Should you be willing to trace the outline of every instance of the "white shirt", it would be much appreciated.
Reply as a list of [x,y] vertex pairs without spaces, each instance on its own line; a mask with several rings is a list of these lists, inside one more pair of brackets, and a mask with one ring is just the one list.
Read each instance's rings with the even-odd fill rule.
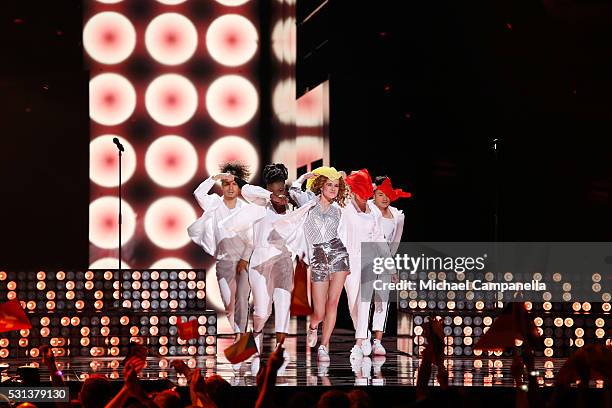
[[198,203],[204,211],[202,216],[188,228],[189,234],[193,241],[204,249],[209,255],[213,256],[218,260],[228,260],[237,261],[241,259],[248,260],[252,251],[250,243],[250,239],[247,234],[239,234],[220,227],[219,222],[247,204],[240,199],[236,200],[236,206],[232,209],[228,208],[222,197],[214,193],[209,195],[209,192],[216,182],[210,176],[195,189],[194,195]]

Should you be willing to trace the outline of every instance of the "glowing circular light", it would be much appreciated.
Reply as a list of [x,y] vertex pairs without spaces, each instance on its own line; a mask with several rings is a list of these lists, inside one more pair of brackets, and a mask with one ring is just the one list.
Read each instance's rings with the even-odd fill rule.
[[172,135],[168,135],[159,138],[152,143],[147,150],[145,157],[145,166],[148,174],[154,182],[161,186],[170,188],[182,186],[192,179],[196,172],[198,167],[198,159],[196,151],[193,145],[183,137]]
[[[89,266],[89,268],[94,269],[116,269],[118,266],[118,259],[111,257],[104,257],[106,258],[101,258],[93,262]],[[126,263],[122,260],[121,265],[121,269],[130,269],[131,267]]]
[[193,267],[189,263],[179,258],[171,257],[159,259],[150,266],[150,269],[190,269]]
[[553,280],[556,282],[560,282],[562,279],[562,275],[560,273],[557,273],[553,274]]
[[249,179],[251,179],[258,173],[259,159],[257,152],[252,144],[245,139],[238,136],[226,136],[217,140],[208,148],[205,159],[206,172],[210,175],[218,174],[220,165],[228,161],[238,161],[246,164],[249,168],[251,175]]
[[[89,241],[100,248],[108,249],[117,248],[118,242],[118,232],[119,232],[117,215],[118,207],[118,200],[116,197],[106,196],[97,199],[90,203],[89,210]],[[122,240],[121,244],[123,245],[131,239],[134,233],[136,225],[136,217],[134,211],[128,203],[122,200]],[[91,265],[90,268],[95,269]]]
[[601,275],[598,273],[596,273],[592,275],[592,281],[595,282],[600,282],[601,280]]
[[215,0],[219,3],[225,6],[234,7],[242,5],[248,2],[250,0]]
[[[324,155],[325,143],[323,137],[317,136],[312,136],[298,135],[296,138],[294,155],[296,155],[296,161],[297,167],[308,165],[314,161],[322,159]],[[445,278],[437,280],[443,281]]]
[[125,60],[132,54],[136,44],[136,32],[130,20],[121,14],[109,11],[100,13],[95,15],[88,20],[83,29],[83,46],[91,58],[100,63],[105,64],[116,64]]
[[580,328],[577,328],[575,331],[575,335],[578,337],[583,337],[584,335],[584,329]]
[[177,126],[183,124],[192,118],[197,108],[198,100],[197,92],[193,84],[186,78],[177,74],[165,74],[158,77],[150,83],[145,93],[145,102],[146,108],[151,117],[157,122],[166,126]]
[[206,93],[206,108],[213,120],[222,125],[228,127],[239,127],[249,122],[254,116],[258,108],[258,95],[257,91],[251,82],[243,77],[236,75],[226,75],[215,80],[209,87]]
[[91,79],[89,85],[89,106],[91,119],[103,125],[110,126],[120,124],[129,118],[132,114],[136,105],[136,93],[131,83],[124,77],[120,75],[112,73],[103,73]]
[[296,119],[296,85],[294,79],[286,79],[288,80],[283,80],[276,84],[272,97],[272,103],[274,112],[281,123],[286,124],[295,123]]
[[154,18],[147,27],[145,33],[145,45],[151,57],[161,64],[170,65],[178,65],[183,63],[190,59],[196,51],[198,39],[197,30],[191,21],[186,17],[177,13],[164,13]]
[[321,126],[324,121],[323,112],[324,114],[324,99],[323,86],[319,86],[300,97],[297,101],[297,126],[312,127]]
[[219,63],[226,66],[234,67],[239,66],[249,61],[256,53],[258,46],[258,34],[256,29],[248,19],[238,14],[225,14],[214,20],[209,27],[206,34],[206,46],[212,58]]
[[591,304],[588,302],[584,302],[582,305],[583,310],[587,312],[589,312],[591,309]]
[[108,134],[99,136],[91,141],[89,149],[90,153],[90,172],[89,174],[91,181],[103,187],[116,187],[118,184],[118,150],[112,141],[115,136],[124,147],[125,151],[122,154],[122,177],[121,179],[123,184],[132,177],[136,168],[136,154],[132,145],[123,138],[117,135]]
[[160,3],[167,5],[177,5],[185,2],[187,0],[156,0]]
[[165,249],[177,249],[186,245],[191,241],[187,231],[187,227],[194,222],[197,217],[194,208],[184,199],[177,197],[164,197],[154,202],[146,211],[144,222],[145,231],[150,240],[156,245]]

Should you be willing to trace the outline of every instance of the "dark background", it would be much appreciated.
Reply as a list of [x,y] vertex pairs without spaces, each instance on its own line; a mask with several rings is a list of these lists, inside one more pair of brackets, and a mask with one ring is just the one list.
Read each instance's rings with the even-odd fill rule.
[[[403,2],[384,0],[366,3],[331,0],[309,20],[303,21],[321,2],[302,0],[298,2],[298,95],[329,77],[331,84],[331,161],[336,167],[348,170],[366,167],[375,175],[388,174],[395,184],[415,193],[413,199],[397,202],[407,215],[404,240],[491,240],[495,238],[494,212],[499,213],[498,239],[509,241],[569,241],[610,240],[612,232],[611,190],[612,186],[612,41],[612,15],[609,4],[601,1],[487,1],[457,2],[429,1]],[[0,43],[4,63],[0,64],[1,189],[0,224],[2,228],[1,268],[81,268],[88,263],[88,73],[84,67],[81,43],[82,9],[81,0],[47,1],[2,1]],[[494,138],[500,139],[497,159],[491,146]]]
[[0,4],[0,50],[2,57],[0,68],[0,226],[1,230],[0,269],[54,270],[82,269],[88,265],[89,143],[88,88],[89,74],[84,69],[81,41],[83,12],[80,0],[34,1],[6,0]]
[[[407,213],[403,240],[428,241],[491,241],[608,241],[612,234],[612,166],[612,42],[612,5],[599,1],[548,1],[518,0],[490,1],[402,1],[350,2],[331,0],[314,12],[324,1],[306,0],[298,2],[298,53],[297,76],[298,96],[325,78],[331,81],[331,163],[338,168],[351,170],[367,167],[373,175],[388,174],[396,185],[413,192],[413,199],[396,202]],[[500,139],[496,156],[492,142]],[[500,215],[497,230],[494,214]]]

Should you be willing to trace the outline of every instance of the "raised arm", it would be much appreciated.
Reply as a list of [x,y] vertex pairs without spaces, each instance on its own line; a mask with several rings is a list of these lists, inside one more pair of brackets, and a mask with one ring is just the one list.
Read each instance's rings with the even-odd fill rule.
[[317,176],[311,173],[306,173],[293,182],[290,187],[289,192],[292,199],[301,207],[309,201],[317,196],[310,190],[304,191],[302,189],[302,185],[304,181],[310,178],[316,177]]

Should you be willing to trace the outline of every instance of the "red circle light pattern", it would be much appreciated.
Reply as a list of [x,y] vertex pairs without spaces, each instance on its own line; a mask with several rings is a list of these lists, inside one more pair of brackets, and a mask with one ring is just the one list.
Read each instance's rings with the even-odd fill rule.
[[217,18],[212,22],[207,31],[206,38],[206,45],[211,57],[224,66],[234,67],[242,65],[249,61],[256,53],[258,46],[258,35],[257,31],[251,22],[245,17],[235,14],[228,14]]
[[259,101],[257,91],[251,82],[242,76],[234,75],[226,75],[215,80],[210,86],[206,94],[206,108],[212,119],[221,125],[228,127],[238,127],[246,124],[253,118],[258,108]]
[[100,186],[109,188],[118,186],[118,164],[119,160],[117,148],[112,141],[115,136],[126,149],[122,154],[121,163],[122,161],[122,184],[127,182],[132,176],[136,168],[136,154],[134,149],[130,143],[119,135],[105,135],[99,136],[90,142],[90,180]]
[[193,223],[197,217],[194,209],[191,204],[184,199],[172,196],[161,198],[156,201],[147,209],[144,220],[144,225],[146,234],[151,241],[157,246],[164,249],[178,249],[188,244],[191,240],[187,233],[187,227]]
[[136,32],[130,20],[121,14],[114,12],[103,12],[93,16],[84,26],[83,35],[83,46],[91,58],[103,64],[116,64],[121,62],[128,58],[132,53],[136,44]]
[[[101,258],[95,261],[89,265],[89,269],[116,269],[118,266],[118,258],[107,257],[105,258]],[[129,265],[122,260],[121,265],[121,269],[132,269]]]
[[163,187],[172,188],[182,186],[191,180],[197,171],[198,161],[196,150],[190,142],[180,136],[168,135],[155,140],[149,147],[145,156],[145,166],[148,174],[155,183]]
[[145,32],[145,44],[148,51],[152,58],[158,62],[165,65],[179,65],[190,59],[196,51],[198,40],[197,30],[191,21],[183,15],[176,13],[166,13],[158,16],[153,19],[148,26]]
[[177,5],[185,2],[187,0],[156,0],[160,3],[167,5]]
[[177,74],[165,74],[155,79],[148,87],[145,94],[145,104],[148,112],[153,119],[160,124],[167,126],[176,126],[181,125],[190,120],[196,111],[198,100],[197,92],[193,84],[186,78]]
[[205,160],[207,175],[213,175],[218,173],[221,164],[228,161],[239,161],[249,166],[252,179],[258,173],[259,163],[259,158],[257,152],[252,144],[244,138],[237,136],[225,136],[213,143],[208,149]]
[[201,250],[193,245],[185,229],[197,218],[199,211],[192,195],[197,184],[209,171],[217,173],[221,160],[240,160],[249,165],[254,175],[260,166],[258,152],[250,138],[258,129],[255,120],[259,107],[258,81],[253,83],[260,38],[256,18],[257,4],[248,0],[218,0],[210,4],[210,13],[203,15],[194,12],[186,0],[149,0],[142,3],[142,12],[137,13],[123,0],[97,0],[86,10],[83,41],[92,77],[89,84],[91,129],[90,154],[90,260],[92,267],[117,269],[118,209],[118,153],[111,139],[116,136],[125,148],[122,158],[123,212],[122,243],[147,248],[144,252],[124,251],[122,268],[190,268],[201,259]]
[[164,258],[157,261],[152,264],[149,269],[192,269],[192,267],[185,261],[179,258],[171,257],[167,257],[169,258]]
[[[89,212],[89,238],[90,242],[100,248],[107,249],[118,248],[118,197],[106,196],[97,199],[90,203]],[[122,245],[129,241],[134,235],[136,224],[136,216],[131,206],[122,199],[122,238]]]
[[215,0],[219,3],[225,6],[228,6],[233,7],[242,5],[248,2],[250,0]]
[[136,104],[136,93],[134,88],[130,82],[124,77],[118,74],[112,73],[104,73],[95,77],[90,80],[89,86],[90,102],[89,100],[90,118],[102,125],[111,126],[122,123],[128,119],[134,111]]

